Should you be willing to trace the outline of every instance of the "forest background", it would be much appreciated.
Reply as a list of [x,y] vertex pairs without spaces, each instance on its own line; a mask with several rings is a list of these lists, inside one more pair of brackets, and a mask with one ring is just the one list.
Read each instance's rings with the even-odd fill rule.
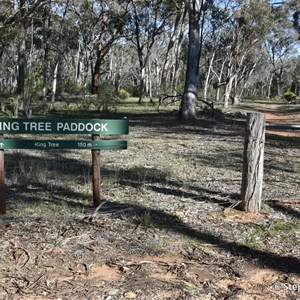
[[62,95],[76,95],[85,100],[86,105],[104,111],[116,106],[117,101],[131,96],[138,97],[140,103],[158,98],[160,102],[179,99],[181,103],[180,117],[186,119],[195,118],[197,102],[202,101],[203,105],[219,104],[226,107],[230,104],[237,104],[243,99],[254,99],[261,98],[277,100],[284,98],[290,102],[300,95],[299,26],[299,2],[295,0],[283,1],[253,0],[193,0],[189,1],[137,0],[122,1],[70,0],[3,0],[0,4],[0,62],[1,70],[0,79],[1,107],[4,112],[15,114],[20,109],[26,116],[30,116],[35,106],[42,106],[52,109],[56,100],[62,100]]

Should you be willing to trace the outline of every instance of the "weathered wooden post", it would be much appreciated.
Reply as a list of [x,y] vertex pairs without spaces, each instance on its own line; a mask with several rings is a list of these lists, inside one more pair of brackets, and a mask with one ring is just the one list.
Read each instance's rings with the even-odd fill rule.
[[240,208],[245,211],[250,212],[260,212],[262,205],[262,194],[263,172],[264,155],[265,133],[265,115],[258,113],[247,113],[246,129],[246,133],[244,149],[244,155],[243,168],[241,192],[241,199]]
[[[6,212],[6,207],[5,190],[5,182],[4,165],[4,150],[0,150],[0,214],[5,214]],[[3,138],[3,135],[0,135],[0,139]]]
[[[93,205],[96,207],[100,205],[101,201],[100,182],[100,171],[101,173],[100,164],[100,150],[92,150],[92,173],[93,179],[92,177],[93,185]],[[98,135],[94,134],[93,136],[92,134],[92,140],[98,140],[100,139],[100,135]]]

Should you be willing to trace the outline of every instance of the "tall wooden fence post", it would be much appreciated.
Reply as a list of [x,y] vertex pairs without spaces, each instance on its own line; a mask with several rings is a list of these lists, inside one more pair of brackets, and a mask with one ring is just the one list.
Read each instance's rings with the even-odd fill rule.
[[[96,207],[100,205],[101,201],[100,181],[100,171],[101,173],[100,164],[100,150],[92,150],[92,166],[93,186],[93,205]],[[101,136],[97,135],[92,135],[92,140],[99,140]]]
[[[6,212],[6,207],[5,190],[5,181],[4,164],[4,150],[0,150],[0,214],[5,214]],[[3,138],[3,135],[0,135],[0,138]]]
[[262,205],[262,195],[263,173],[264,154],[265,134],[265,115],[258,113],[247,113],[246,129],[246,133],[244,149],[244,155],[243,168],[241,192],[241,199],[240,208],[245,211],[250,212],[260,212]]

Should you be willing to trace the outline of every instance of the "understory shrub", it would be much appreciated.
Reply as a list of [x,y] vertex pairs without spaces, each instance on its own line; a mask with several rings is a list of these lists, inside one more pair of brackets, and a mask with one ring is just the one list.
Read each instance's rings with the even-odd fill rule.
[[78,83],[75,81],[70,81],[66,83],[64,87],[64,91],[69,94],[72,95],[81,95],[82,91],[82,86]]
[[289,102],[296,99],[296,96],[293,92],[289,91],[285,93],[284,92],[284,96],[283,94],[285,100],[288,102]]
[[102,83],[99,88],[98,96],[97,98],[99,106],[98,105],[98,110],[105,112],[118,109],[116,107],[120,100],[114,86],[108,83]]
[[118,97],[122,100],[125,100],[129,98],[130,94],[127,90],[123,89],[120,89],[118,93]]

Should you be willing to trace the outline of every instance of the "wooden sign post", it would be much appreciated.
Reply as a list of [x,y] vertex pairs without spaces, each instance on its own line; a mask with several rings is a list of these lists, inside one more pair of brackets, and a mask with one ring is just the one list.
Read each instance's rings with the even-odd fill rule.
[[[0,119],[0,214],[5,214],[6,210],[4,163],[4,150],[13,149],[57,150],[66,149],[92,150],[93,187],[93,200],[94,206],[98,206],[101,200],[100,181],[100,150],[116,150],[127,149],[127,141],[121,140],[100,140],[100,135],[117,135],[128,134],[129,128],[129,124],[128,120],[111,120],[89,119]],[[60,139],[48,140],[41,140],[5,139],[3,134],[37,134],[41,135],[46,134],[92,134],[92,140],[64,140]]]
[[[99,206],[101,202],[101,192],[100,181],[101,177],[100,160],[100,150],[92,150],[92,162],[93,190],[93,203],[95,207]],[[95,140],[99,140],[101,136],[97,135],[92,135],[92,139]]]
[[241,199],[240,208],[245,211],[250,212],[260,212],[262,205],[262,189],[263,179],[264,157],[265,133],[265,115],[258,113],[247,113],[246,129],[246,133],[244,149],[243,171],[242,178],[241,195]]
[[[5,181],[4,164],[4,150],[0,150],[0,214],[4,214],[6,213],[6,209],[5,192]],[[3,135],[0,135],[0,138],[3,138]]]

